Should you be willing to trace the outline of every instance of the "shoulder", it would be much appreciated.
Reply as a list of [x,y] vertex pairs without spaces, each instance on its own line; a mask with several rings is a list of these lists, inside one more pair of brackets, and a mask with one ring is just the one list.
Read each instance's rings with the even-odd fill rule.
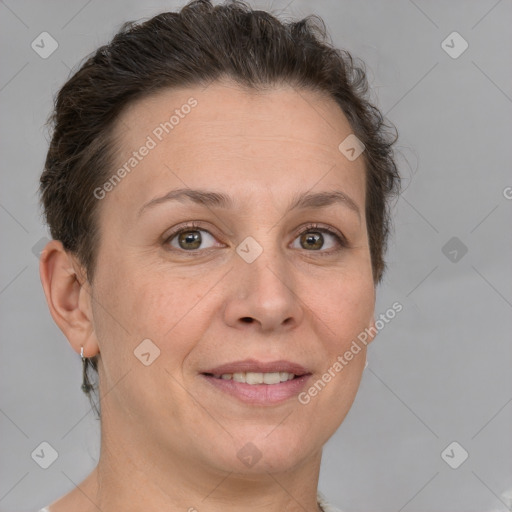
[[343,512],[342,510],[330,504],[320,492],[317,492],[317,500],[324,512]]

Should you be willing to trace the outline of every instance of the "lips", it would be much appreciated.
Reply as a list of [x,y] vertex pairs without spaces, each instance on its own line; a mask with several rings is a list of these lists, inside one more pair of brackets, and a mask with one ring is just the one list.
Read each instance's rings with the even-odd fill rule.
[[297,363],[284,360],[265,362],[248,359],[214,367],[205,372],[201,372],[201,377],[209,388],[230,396],[241,402],[253,406],[275,406],[297,396],[306,386],[312,375],[305,367]]
[[272,373],[285,372],[299,376],[308,375],[312,372],[310,372],[300,364],[284,360],[273,361],[269,362],[263,362],[252,359],[245,359],[247,360],[238,361],[224,364],[207,370],[208,371],[200,372],[206,375],[216,375],[242,373]]

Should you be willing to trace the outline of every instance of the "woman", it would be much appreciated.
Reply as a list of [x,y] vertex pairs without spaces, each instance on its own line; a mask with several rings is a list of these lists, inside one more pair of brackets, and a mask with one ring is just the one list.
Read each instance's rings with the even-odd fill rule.
[[367,78],[348,53],[328,46],[321,21],[311,18],[288,24],[237,1],[214,7],[207,0],[189,2],[179,13],[163,13],[141,24],[126,23],[111,43],[98,49],[59,91],[53,116],[54,131],[41,180],[42,203],[53,238],[41,255],[41,279],[52,316],[84,363],[84,391],[92,398],[87,366],[98,372],[101,410],[101,452],[97,468],[77,487],[43,511],[141,511],[184,510],[201,512],[241,510],[290,511],[336,510],[317,491],[322,448],[343,421],[353,403],[365,365],[366,346],[376,334],[374,320],[375,290],[385,270],[384,256],[389,228],[388,201],[398,192],[400,179],[393,158],[391,137],[378,110],[365,99]]

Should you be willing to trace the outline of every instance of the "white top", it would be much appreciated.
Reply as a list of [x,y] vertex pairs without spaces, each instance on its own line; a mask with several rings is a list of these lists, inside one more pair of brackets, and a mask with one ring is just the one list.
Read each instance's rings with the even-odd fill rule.
[[[343,512],[326,501],[324,496],[319,493],[321,492],[317,492],[317,500],[324,511],[325,512]],[[50,512],[49,508],[48,507],[50,506],[46,506],[38,511],[39,512]]]
[[[324,496],[318,491],[317,492],[317,500],[320,505],[324,511],[325,512],[343,512],[341,509],[337,508],[328,502],[326,500]],[[48,511],[43,511],[46,512]]]

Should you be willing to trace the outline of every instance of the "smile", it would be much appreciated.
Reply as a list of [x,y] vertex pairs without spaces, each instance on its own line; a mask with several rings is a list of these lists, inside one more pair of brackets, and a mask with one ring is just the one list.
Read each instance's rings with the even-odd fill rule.
[[260,373],[247,372],[245,373],[223,374],[218,375],[204,373],[200,375],[209,387],[227,397],[236,399],[237,402],[253,406],[271,406],[279,404],[293,398],[296,399],[298,395],[306,389],[311,374],[307,374],[299,376],[285,372]]
[[274,385],[294,379],[296,375],[292,373],[284,372],[271,372],[267,373],[255,372],[237,372],[239,373],[210,374],[206,374],[218,379],[229,380],[234,380],[235,382],[244,383],[251,385],[263,384],[270,385]]

